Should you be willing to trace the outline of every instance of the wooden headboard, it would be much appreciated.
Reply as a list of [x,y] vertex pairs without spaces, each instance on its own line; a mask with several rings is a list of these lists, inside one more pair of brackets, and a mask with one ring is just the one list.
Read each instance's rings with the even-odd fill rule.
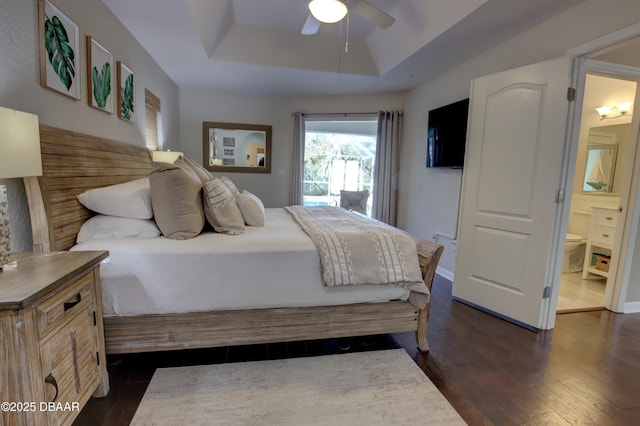
[[25,187],[29,204],[34,251],[66,251],[75,244],[77,234],[81,226],[93,213],[80,204],[77,199],[77,195],[87,190],[124,182],[149,176],[151,169],[151,161],[149,152],[146,148],[85,134],[60,129],[40,124],[40,132],[43,175],[39,177],[30,177],[24,178]]

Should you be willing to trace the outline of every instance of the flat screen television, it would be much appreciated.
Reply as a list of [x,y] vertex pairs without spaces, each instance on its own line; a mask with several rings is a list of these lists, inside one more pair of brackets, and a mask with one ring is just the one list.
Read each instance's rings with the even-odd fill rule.
[[428,133],[426,166],[429,168],[463,168],[466,139],[466,135],[468,116],[469,98],[431,110],[428,115]]

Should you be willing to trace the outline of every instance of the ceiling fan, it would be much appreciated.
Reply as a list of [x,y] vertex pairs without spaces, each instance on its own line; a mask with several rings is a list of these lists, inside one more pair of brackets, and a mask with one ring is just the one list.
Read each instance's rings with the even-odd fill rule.
[[372,22],[381,28],[386,28],[390,26],[395,22],[395,18],[374,6],[365,0],[312,0],[308,3],[310,12],[301,31],[302,35],[312,35],[317,33],[322,23],[334,23],[338,22],[344,18],[348,12],[353,12]]

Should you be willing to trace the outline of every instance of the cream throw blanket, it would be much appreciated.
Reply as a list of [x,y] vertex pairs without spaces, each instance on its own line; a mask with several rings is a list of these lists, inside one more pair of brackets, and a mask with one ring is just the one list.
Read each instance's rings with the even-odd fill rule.
[[285,208],[316,245],[321,261],[323,280],[326,286],[338,286],[364,284],[387,284],[400,286],[411,290],[410,301],[413,305],[421,309],[425,307],[429,299],[429,293],[421,275],[415,241],[401,230],[341,208],[331,207],[313,207],[291,206]]

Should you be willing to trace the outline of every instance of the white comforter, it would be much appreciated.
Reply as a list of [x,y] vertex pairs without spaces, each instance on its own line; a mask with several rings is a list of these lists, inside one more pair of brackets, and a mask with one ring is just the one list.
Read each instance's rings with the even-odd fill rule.
[[101,267],[104,316],[178,313],[220,310],[331,305],[367,302],[379,302],[398,299],[405,300],[409,297],[409,290],[393,286],[326,287],[322,285],[319,256],[313,243],[284,209],[267,209],[265,227],[247,227],[244,234],[236,236],[208,232],[190,240],[178,241],[161,237],[150,239],[121,239],[85,242],[74,246],[71,250],[109,250],[110,254]]

